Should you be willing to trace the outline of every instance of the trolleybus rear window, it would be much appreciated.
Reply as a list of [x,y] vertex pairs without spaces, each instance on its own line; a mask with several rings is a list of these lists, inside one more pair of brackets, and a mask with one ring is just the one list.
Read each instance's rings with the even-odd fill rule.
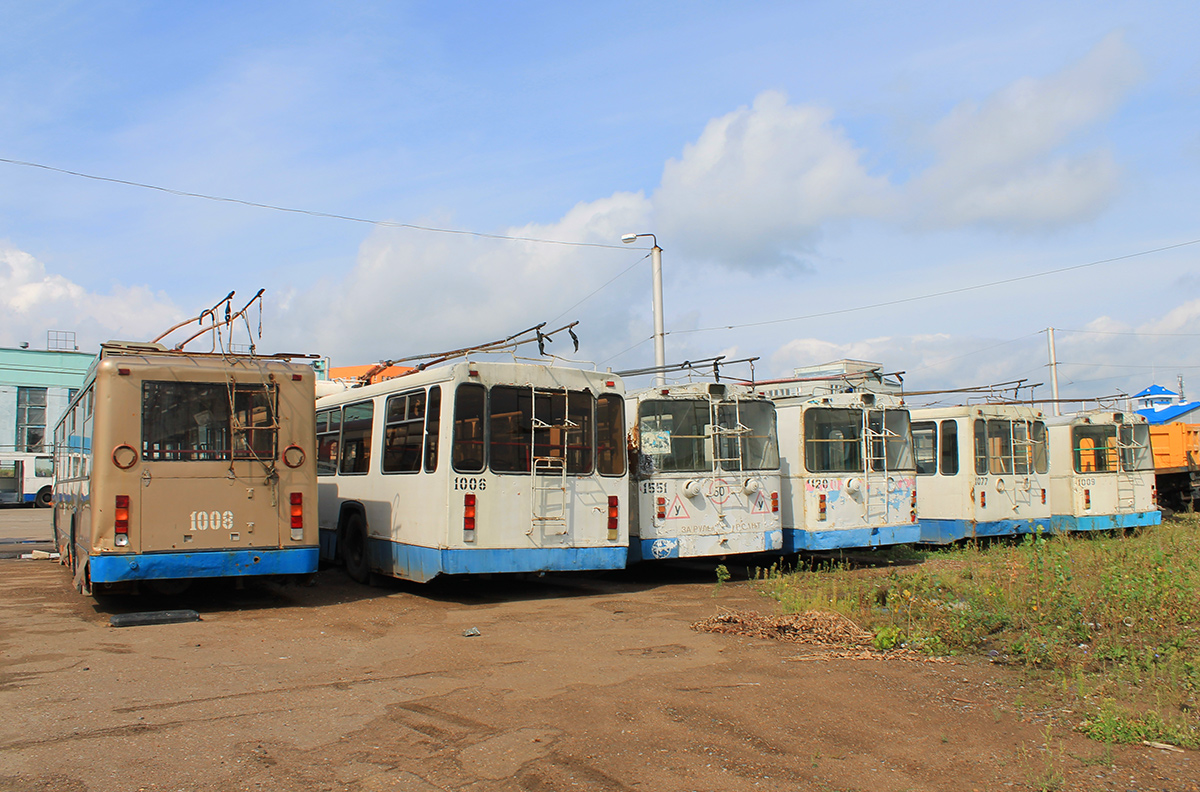
[[624,399],[615,394],[602,394],[597,399],[596,415],[597,431],[597,465],[599,474],[611,476],[624,474],[627,457],[625,438]]
[[563,460],[567,473],[584,475],[592,472],[594,454],[592,417],[593,407],[591,394],[586,392],[536,391],[528,387],[496,386],[490,390],[489,430],[490,468],[496,472],[530,472],[531,457],[538,459],[543,470],[561,463],[550,460]]
[[1155,467],[1151,448],[1149,428],[1147,424],[1121,425],[1119,434],[1120,438],[1120,458],[1122,470],[1126,471],[1143,470],[1151,470]]
[[639,436],[641,451],[653,461],[655,470],[662,472],[698,472],[710,470],[712,465],[708,427],[710,416],[710,402],[698,400],[671,399],[667,400],[645,400],[639,406]]
[[461,472],[480,472],[484,470],[485,464],[484,426],[486,403],[486,389],[482,384],[466,383],[458,386],[455,397],[455,409],[453,435],[452,460],[454,470]]
[[943,420],[940,426],[941,439],[940,468],[941,475],[952,476],[957,475],[959,471],[959,457],[957,431],[957,420]]
[[1117,426],[1113,425],[1087,425],[1072,427],[1072,443],[1075,471],[1079,473],[1116,472],[1118,464],[1116,441]]
[[1032,472],[1043,474],[1047,472],[1047,454],[1045,424],[1039,421],[996,419],[981,420],[977,419],[974,424],[974,445],[976,474],[981,475],[1026,475]]
[[721,467],[726,470],[735,470],[739,468],[743,470],[770,470],[779,468],[779,454],[776,430],[777,423],[774,403],[762,401],[740,401],[735,403],[723,402],[718,406],[718,420],[722,429],[729,430],[732,434],[722,435]]
[[871,467],[873,471],[914,470],[909,428],[909,413],[905,410],[868,411],[868,427],[871,433]]
[[144,381],[142,397],[142,455],[144,459],[156,461],[228,461],[232,459],[275,459],[277,426],[276,421],[277,391],[275,385],[230,385],[219,383]]
[[861,456],[861,436],[863,417],[862,410],[834,408],[815,408],[804,411],[805,465],[809,472],[820,473],[862,472],[863,468]]

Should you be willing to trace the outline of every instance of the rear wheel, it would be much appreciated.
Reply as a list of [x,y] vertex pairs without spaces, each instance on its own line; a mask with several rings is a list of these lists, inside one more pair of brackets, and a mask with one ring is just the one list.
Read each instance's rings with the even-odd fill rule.
[[49,507],[52,503],[52,489],[48,486],[41,489],[36,496],[36,506],[44,508]]
[[365,523],[361,515],[355,512],[348,517],[342,536],[342,557],[348,575],[358,583],[367,583],[370,576],[367,549],[367,533]]

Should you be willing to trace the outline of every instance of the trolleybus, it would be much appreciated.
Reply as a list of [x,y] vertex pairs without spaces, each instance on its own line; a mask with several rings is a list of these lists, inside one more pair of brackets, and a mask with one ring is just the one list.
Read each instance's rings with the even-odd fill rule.
[[311,574],[318,564],[312,367],[286,358],[172,351],[158,343],[104,343],[80,390],[55,428],[57,480],[54,496],[54,533],[62,562],[71,566],[75,587],[84,593],[128,590],[148,581],[160,590],[177,589],[193,578]]
[[0,452],[0,504],[22,504],[43,507],[51,506],[54,480],[54,457],[49,454],[18,452]]
[[375,574],[423,582],[440,575],[624,568],[628,552],[628,478],[626,459],[623,382],[615,375],[554,364],[510,362],[462,360],[326,395],[317,400],[319,515],[322,558],[342,561],[351,577],[365,583]]
[[676,384],[646,389],[631,395],[626,403],[630,421],[629,444],[631,455],[631,492],[630,560],[709,556],[781,550],[783,545],[780,515],[780,461],[775,404],[748,386],[715,382]]
[[911,429],[917,478],[917,513],[922,543],[948,544],[963,539],[1033,533],[1051,530],[1046,426],[1041,412],[1022,405],[982,404],[912,409]]
[[773,389],[778,413],[782,477],[781,504],[784,552],[791,552],[868,547],[919,542],[920,532],[916,519],[915,471],[909,428],[909,413],[899,395],[856,389],[822,394],[795,392],[801,388]]
[[1109,410],[1096,410],[1048,419],[1051,525],[1054,531],[1083,531],[1116,529],[1159,524],[1162,518],[1156,502],[1154,463],[1148,423],[1144,417],[1136,414]]

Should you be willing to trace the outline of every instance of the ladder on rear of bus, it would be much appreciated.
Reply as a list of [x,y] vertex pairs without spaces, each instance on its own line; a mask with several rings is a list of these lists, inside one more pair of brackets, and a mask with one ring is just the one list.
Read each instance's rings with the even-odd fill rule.
[[890,474],[887,463],[887,439],[899,436],[887,429],[884,411],[880,411],[880,432],[870,428],[869,411],[864,410],[864,438],[866,445],[864,472],[864,518],[867,524],[873,526],[891,523],[887,481]]
[[1133,430],[1130,426],[1128,430],[1129,438],[1127,442],[1122,437],[1125,433],[1126,426],[1122,425],[1118,430],[1116,439],[1117,451],[1117,487],[1116,496],[1118,508],[1130,511],[1136,510],[1136,492],[1137,478],[1134,472],[1136,468],[1135,460],[1139,450],[1145,449],[1144,445],[1136,442],[1133,438]]
[[740,400],[735,398],[733,402],[735,419],[733,427],[724,427],[720,421],[720,413],[721,401],[710,401],[710,423],[714,445],[713,462],[713,476],[719,475],[719,471],[740,473],[743,469],[743,443],[742,438],[750,433],[750,428],[742,424],[740,418]]
[[[531,384],[531,429],[530,440],[531,466],[531,523],[527,534],[532,536],[540,527],[542,536],[565,535],[568,531],[567,491],[567,432],[580,427],[568,417],[568,390],[563,388],[563,420],[561,424],[550,424],[537,416],[537,402],[538,390]],[[537,431],[542,430],[552,434],[557,429],[561,434],[562,442],[558,445],[560,456],[538,456]],[[553,398],[553,392],[542,392]]]

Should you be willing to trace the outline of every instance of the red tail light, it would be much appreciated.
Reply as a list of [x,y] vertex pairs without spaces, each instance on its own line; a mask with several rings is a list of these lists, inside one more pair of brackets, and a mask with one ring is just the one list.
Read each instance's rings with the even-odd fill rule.
[[910,509],[915,510],[917,503],[917,493],[915,489],[912,489],[910,497]]
[[772,513],[779,513],[779,497],[778,492],[772,492],[770,497],[771,499],[771,507]]
[[607,524],[608,540],[614,540],[618,538],[619,501],[617,496],[608,496],[608,520]]
[[1152,485],[1151,492],[1152,505],[1157,506],[1157,491],[1156,486]]
[[658,520],[665,520],[666,514],[666,499],[662,497],[656,498],[656,514]]
[[292,492],[290,495],[290,505],[291,527],[293,530],[298,529],[303,529],[303,498],[301,492]]
[[464,494],[464,516],[463,521],[464,539],[468,541],[473,541],[476,527],[476,495],[472,493]]
[[827,495],[823,493],[819,495],[819,507],[818,520],[823,521],[827,518]]
[[117,534],[128,534],[130,497],[126,495],[117,495],[115,499],[115,522],[114,527]]
[[986,508],[986,494],[983,490],[980,493],[980,504],[981,508]]
[[1091,507],[1090,489],[1084,489],[1084,509],[1090,509]]
[[1041,502],[1044,506],[1047,502],[1046,497],[1046,491],[1043,487],[1043,489],[1041,489]]

